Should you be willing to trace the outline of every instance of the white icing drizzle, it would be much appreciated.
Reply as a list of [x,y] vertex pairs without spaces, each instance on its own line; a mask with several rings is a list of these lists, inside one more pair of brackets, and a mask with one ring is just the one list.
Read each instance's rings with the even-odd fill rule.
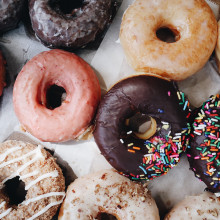
[[6,166],[21,160],[25,159],[25,158],[30,156],[34,154],[39,154],[39,150],[41,154],[41,152],[42,146],[38,145],[38,147],[34,150],[28,153],[23,155],[24,156],[18,157],[8,161],[1,164],[0,163],[0,168],[2,168]]
[[[38,159],[43,157],[42,152],[41,153],[42,146],[38,145],[38,147],[32,151],[29,152],[20,157],[15,158],[4,163],[0,164],[0,168],[2,168],[6,166],[16,162],[24,159],[30,156],[36,154],[33,158],[23,165],[8,177],[3,180],[2,183],[3,185],[7,180],[11,179],[16,176],[19,176],[19,174]],[[64,197],[61,200],[54,202],[51,203],[45,207],[40,211],[28,219],[28,220],[32,220],[36,218],[44,213],[52,207],[56,205],[58,205],[62,203],[65,196],[65,192],[49,192],[51,193],[44,194],[27,200],[20,204],[25,205],[27,205],[33,202],[46,198],[54,196],[60,196]],[[41,175],[33,181],[28,184],[25,188],[25,190],[27,190],[34,185],[42,180],[46,178],[53,177],[58,177],[59,173],[56,169],[55,171]],[[13,147],[4,153],[0,155],[0,161],[2,161],[11,153],[22,148],[23,147]],[[34,171],[26,174],[22,176],[20,176],[20,179],[25,179],[32,176],[39,174],[39,173],[38,169]],[[9,214],[12,210],[12,208],[9,208],[4,212],[0,214],[0,219],[4,217]],[[3,206],[7,203],[4,201],[0,203],[0,208],[5,207]]]
[[0,208],[5,207],[3,206],[7,203],[4,201],[0,203]]
[[[19,175],[20,172],[24,170],[30,165],[40,158],[40,157],[44,157],[43,156],[41,152],[42,147],[41,146],[37,146],[39,147],[35,150],[34,151],[36,153],[35,157],[31,160],[20,167],[17,171],[13,173],[8,177],[2,181],[3,184],[8,180],[13,178],[18,175]],[[33,153],[33,150],[32,152],[29,153]]]
[[18,147],[20,146],[8,149],[5,153],[4,153],[0,155],[0,163],[2,160],[3,162],[5,158],[11,153],[21,149],[23,147]]
[[54,196],[61,196],[65,197],[65,192],[52,192],[38,196],[34,198],[32,198],[23,202],[22,205],[27,205],[31,203],[32,202],[34,202],[40,200],[44,198],[46,198]]
[[44,174],[28,184],[25,188],[25,190],[27,190],[34,185],[42,180],[46,178],[53,177],[54,177],[54,178],[58,176],[58,172],[56,169],[55,171],[48,173]]
[[29,220],[33,220],[44,213],[52,207],[56,205],[58,205],[62,203],[64,198],[63,199],[56,202],[51,203],[44,208],[39,212],[34,215],[30,218],[26,219]]
[[30,173],[28,173],[22,176],[20,176],[20,180],[23,180],[27,178],[38,174],[40,172],[36,170]]
[[0,219],[4,217],[9,214],[12,210],[12,208],[7,209],[5,212],[4,211],[1,215],[0,213]]

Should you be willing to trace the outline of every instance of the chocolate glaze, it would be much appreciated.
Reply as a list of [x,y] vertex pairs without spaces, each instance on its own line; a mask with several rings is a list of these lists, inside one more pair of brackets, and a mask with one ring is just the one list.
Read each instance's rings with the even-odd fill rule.
[[21,18],[25,1],[26,0],[1,0],[0,3],[0,34],[9,30],[16,28]]
[[[90,42],[95,40],[96,36],[102,31],[110,19],[111,15],[111,0],[86,0],[82,1],[82,6],[75,5],[79,7],[69,11],[65,8],[61,7],[63,2],[56,0],[30,0],[29,4],[30,16],[33,28],[37,36],[47,47],[54,48],[61,48],[65,49],[68,48],[75,49],[84,46]],[[66,4],[72,2],[69,0],[65,0]]]
[[[153,138],[158,137],[166,139],[168,134],[173,137],[178,133],[182,132],[183,127],[186,129],[186,136],[181,134],[181,140],[179,146],[178,154],[181,154],[185,150],[188,139],[188,125],[186,119],[187,115],[189,115],[189,109],[187,106],[186,100],[182,100],[183,94],[180,93],[181,99],[178,98],[176,85],[174,83],[151,76],[142,75],[126,79],[113,86],[109,92],[104,97],[101,102],[97,113],[96,122],[96,126],[94,134],[95,140],[101,151],[101,152],[112,166],[125,175],[133,179],[151,179],[165,173],[171,168],[170,164],[164,164],[165,170],[162,170],[155,176],[155,170],[147,169],[147,173],[144,174],[142,169],[139,167],[143,165],[143,155],[148,154],[149,150],[146,146],[146,141],[137,138],[131,134],[126,133],[131,130],[125,124],[125,120],[131,117],[138,112],[151,116],[157,121],[158,130]],[[128,146],[129,143],[133,143],[133,146],[140,147],[140,150],[136,150],[134,154],[128,151],[129,147]],[[163,122],[168,122],[169,126],[165,128]],[[171,165],[175,166],[178,161],[173,161]],[[153,139],[148,140],[153,142]]]
[[[191,117],[192,123],[192,132],[190,140],[190,148],[187,149],[187,154],[191,169],[194,171],[196,177],[202,180],[207,186],[209,191],[214,192],[220,192],[220,143],[219,139],[220,127],[220,118],[218,118],[220,114],[220,107],[217,105],[220,100],[219,95],[216,96],[211,96],[210,99],[203,103],[203,105],[199,108],[194,110]],[[213,132],[211,137],[208,133]],[[213,168],[213,172],[209,171]],[[211,125],[207,124],[211,122]],[[210,167],[207,165],[210,164]]]

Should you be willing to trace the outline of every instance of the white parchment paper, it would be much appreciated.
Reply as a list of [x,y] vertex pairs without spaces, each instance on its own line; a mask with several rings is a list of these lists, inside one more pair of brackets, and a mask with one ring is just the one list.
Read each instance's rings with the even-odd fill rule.
[[[16,76],[27,61],[37,54],[48,49],[35,39],[28,36],[22,23],[19,28],[4,35],[0,39],[0,45],[7,60],[7,68],[9,81],[8,86],[4,89],[4,93],[0,100],[0,142],[4,141],[10,135],[15,131],[22,133],[18,120],[14,113],[12,101],[12,94],[13,86]],[[89,50],[81,50],[76,53],[85,59],[96,70],[102,89],[107,90],[120,79],[134,73],[127,63],[119,41],[119,33],[122,15],[127,8],[134,0],[124,0],[116,16],[108,30],[102,43],[97,51]],[[186,157],[183,156],[179,164],[165,176],[156,179],[150,182],[149,187],[158,205],[162,215],[168,211],[171,207],[187,195],[197,194],[204,191],[205,187],[204,183],[195,178],[193,172],[189,170],[189,165]],[[71,171],[69,175],[75,175],[79,177],[91,172],[106,168],[110,168],[109,164],[101,154],[93,139],[86,141],[70,141],[66,143],[57,144],[51,143],[43,143],[43,145],[54,151],[54,155],[58,157],[61,163],[67,164]],[[217,72],[214,60],[210,60],[202,70],[186,80],[179,83],[180,89],[186,93],[190,101],[193,106],[198,106],[211,95],[220,92],[220,77]],[[217,17],[218,9],[217,5],[210,3]],[[38,142],[39,141],[27,133],[24,134]]]

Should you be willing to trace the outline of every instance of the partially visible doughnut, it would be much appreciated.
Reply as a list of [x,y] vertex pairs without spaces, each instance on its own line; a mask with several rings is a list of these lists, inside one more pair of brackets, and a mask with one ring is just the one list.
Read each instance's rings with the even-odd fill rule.
[[[178,90],[175,83],[166,80],[151,76],[143,75],[138,75],[123,80],[113,86],[103,98],[99,106],[96,117],[94,136],[96,142],[101,152],[112,166],[122,174],[134,180],[149,180],[165,174],[178,163],[182,154],[186,149],[189,143],[190,126],[187,119],[190,115],[189,103],[184,94]],[[131,121],[142,121],[142,118],[144,122],[137,130]],[[146,132],[138,132],[139,128],[146,125],[147,128],[149,123],[150,125]],[[126,124],[129,119],[130,124]]]
[[210,191],[215,192],[220,192],[220,129],[220,96],[216,95],[210,97],[201,107],[195,110],[192,115],[192,130],[190,142],[190,146],[187,150],[187,154],[191,169],[194,171],[196,177],[202,180],[207,186]]
[[58,220],[84,219],[100,219],[101,212],[113,215],[119,220],[132,220],[136,219],[141,220],[160,220],[158,209],[154,200],[147,189],[141,184],[133,182],[126,178],[120,175],[115,170],[105,170],[84,176],[77,179],[68,187],[66,197],[61,207]]
[[[120,35],[120,40],[129,64],[137,71],[144,72],[151,72],[173,80],[182,80],[190,76],[203,67],[214,50],[217,38],[217,22],[211,9],[204,0],[171,0],[167,1],[161,0],[136,0],[127,10],[124,15],[122,21]],[[175,42],[171,43],[165,42],[159,39],[157,36],[159,30],[163,30],[163,28],[167,28],[172,32],[175,37]]]
[[[61,142],[76,138],[83,134],[91,124],[93,118],[100,100],[101,94],[99,82],[93,70],[84,60],[72,53],[60,50],[50,50],[52,51],[43,52],[31,59],[23,68],[19,74],[14,85],[13,96],[14,110],[20,122],[25,129],[40,140],[54,142]],[[63,91],[62,100],[57,106],[50,106],[49,97],[55,98],[56,93],[52,92],[53,87]]]
[[203,220],[207,219],[214,220],[219,220],[220,218],[220,198],[217,198],[214,194],[207,192],[197,196],[189,196],[172,208],[172,209],[167,215],[164,220]]
[[95,40],[97,36],[104,28],[109,21],[111,16],[111,0],[75,0],[71,1],[67,0],[30,0],[29,3],[30,19],[31,17],[32,26],[37,36],[41,41],[42,43],[51,48],[66,48],[75,49],[84,46],[90,42]]
[[24,6],[25,0],[1,0],[0,3],[0,33],[2,33],[12,29],[16,28],[20,19],[21,18]]
[[[0,144],[0,219],[7,220],[18,220],[27,219],[31,220],[36,219],[46,220],[51,219],[56,213],[65,196],[65,181],[61,170],[52,156],[45,150],[41,146],[37,146],[19,141],[7,141]],[[27,193],[24,201],[17,205],[10,205],[10,201],[8,195],[4,191],[4,184],[9,180],[18,176],[25,184],[25,189]]]
[[6,85],[5,80],[5,61],[2,55],[1,50],[0,52],[0,96],[2,95],[3,89],[5,86]]

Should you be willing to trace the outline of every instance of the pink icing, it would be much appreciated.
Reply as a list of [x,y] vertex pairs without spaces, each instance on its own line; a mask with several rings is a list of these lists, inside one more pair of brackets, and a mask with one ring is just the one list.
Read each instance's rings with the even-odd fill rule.
[[[60,50],[53,50],[41,53],[32,59],[23,67],[16,80],[14,87],[13,96],[14,110],[19,120],[26,130],[39,139],[43,141],[57,142],[61,142],[76,138],[84,132],[90,124],[94,116],[101,95],[99,82],[91,67],[83,60],[75,54]],[[47,108],[45,105],[46,101],[46,91],[53,83],[65,89],[67,94],[65,101],[58,107],[52,110]]]

